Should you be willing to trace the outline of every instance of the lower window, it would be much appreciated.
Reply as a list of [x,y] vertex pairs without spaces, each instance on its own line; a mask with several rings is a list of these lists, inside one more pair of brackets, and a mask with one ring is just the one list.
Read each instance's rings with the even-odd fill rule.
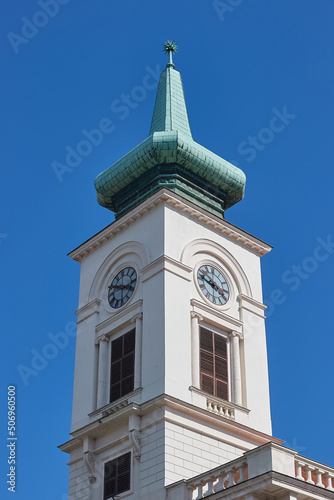
[[212,395],[223,399],[228,400],[228,373],[227,350],[227,342],[225,337],[202,327],[200,329],[200,382],[202,390]]
[[110,499],[116,495],[126,491],[130,489],[131,469],[131,453],[129,452],[115,459],[105,463],[104,470],[104,500]]

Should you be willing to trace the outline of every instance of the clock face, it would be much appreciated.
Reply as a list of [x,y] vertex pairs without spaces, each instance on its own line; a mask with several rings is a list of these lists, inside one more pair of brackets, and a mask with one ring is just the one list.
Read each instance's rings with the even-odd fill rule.
[[121,307],[129,300],[133,293],[137,282],[137,275],[135,269],[131,267],[125,267],[114,277],[108,289],[108,300],[111,307],[116,309]]
[[220,306],[226,304],[228,300],[230,295],[229,288],[227,282],[225,278],[220,271],[211,265],[203,265],[198,269],[197,276],[197,281],[201,291],[206,298],[211,302],[216,305]]

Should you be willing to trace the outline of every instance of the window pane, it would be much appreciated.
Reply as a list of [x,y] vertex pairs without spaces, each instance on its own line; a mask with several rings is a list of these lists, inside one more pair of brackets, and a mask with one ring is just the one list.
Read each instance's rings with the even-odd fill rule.
[[225,337],[203,328],[200,328],[200,369],[201,389],[210,394],[228,400],[228,376],[227,353],[227,343]]
[[116,474],[116,465],[113,460],[105,464],[105,477],[108,479],[114,477]]
[[130,354],[123,358],[122,363],[122,379],[127,377],[132,374],[133,374],[134,370],[134,353]]
[[120,382],[121,376],[121,360],[113,363],[112,362],[111,371],[111,383],[113,384],[119,382]]
[[225,382],[227,382],[228,378],[227,367],[227,360],[216,356],[215,359],[215,377]]
[[201,353],[201,360],[200,358],[201,364],[201,371],[212,376],[214,375],[214,360],[213,355],[214,354],[203,351]]
[[113,479],[105,480],[104,495],[104,499],[106,499],[110,498],[116,494],[116,480],[115,478]]
[[228,387],[227,383],[217,380],[216,383],[216,393],[217,397],[227,400],[228,400]]
[[131,454],[129,453],[126,454],[118,458],[118,470],[119,474],[122,474],[127,473],[130,467],[130,462]]
[[134,387],[134,379],[133,375],[125,379],[123,379],[122,384],[121,392],[121,396],[123,396],[133,391]]
[[118,477],[118,488],[117,493],[121,493],[130,489],[130,478],[129,474],[123,474]]
[[210,352],[214,351],[213,350],[213,339],[212,332],[203,328],[201,328],[200,331],[200,348]]
[[135,330],[132,330],[132,331],[124,335],[124,348],[123,355],[125,356],[130,353],[135,351]]
[[210,394],[214,395],[214,381],[213,377],[210,377],[204,374],[202,374],[201,379],[201,386],[202,390],[209,393]]
[[110,395],[110,400],[111,402],[116,400],[120,398],[121,396],[121,387],[120,383],[116,384],[111,386]]
[[215,354],[218,356],[224,357],[226,360],[227,356],[227,345],[226,340],[223,336],[215,334]]
[[104,500],[110,499],[112,497],[130,489],[131,467],[131,452],[124,455],[106,463],[104,470]]
[[119,338],[113,341],[112,342],[112,361],[115,361],[121,359],[122,355],[122,337],[119,337]]
[[110,402],[114,401],[119,398],[133,391],[134,387],[135,350],[135,329],[134,329],[113,341],[111,346],[112,352],[111,372],[110,377],[111,377]]

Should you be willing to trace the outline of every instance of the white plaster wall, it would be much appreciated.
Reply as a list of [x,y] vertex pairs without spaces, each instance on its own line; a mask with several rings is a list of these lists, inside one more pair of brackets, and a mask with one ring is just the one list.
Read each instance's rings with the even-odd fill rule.
[[155,491],[159,490],[164,487],[165,467],[165,447],[164,422],[160,422],[154,424],[142,431],[141,436],[141,455],[139,467],[140,471],[140,481],[138,489],[135,491],[139,491],[139,497],[144,496]]
[[[179,261],[185,248],[192,240],[203,239],[211,240],[217,243],[227,250],[238,262],[242,268],[248,279],[252,290],[253,298],[261,303],[262,299],[262,289],[260,263],[260,258],[253,252],[247,249],[240,244],[219,233],[205,224],[194,220],[184,214],[167,205],[165,217],[165,254]],[[183,262],[188,265],[193,262]]]
[[76,351],[75,360],[74,387],[73,393],[72,420],[71,432],[76,429],[88,423],[88,419],[87,415],[95,409],[94,405],[96,389],[96,379],[95,375],[96,367],[96,351],[97,347],[95,344],[95,322],[93,317],[90,317],[77,325]]
[[238,448],[216,438],[212,428],[212,436],[202,434],[200,428],[198,431],[170,422],[166,422],[165,431],[166,472],[165,485],[184,479],[188,479],[198,474],[203,473],[212,468],[216,467],[241,456],[244,450]]
[[165,467],[164,442],[165,444],[164,425],[162,421],[156,421],[160,413],[154,412],[142,419],[144,427],[141,433],[141,455],[140,460],[134,459],[132,443],[129,438],[129,424],[126,416],[121,426],[119,421],[113,430],[108,432],[96,439],[94,452],[96,457],[95,468],[96,482],[90,483],[88,479],[88,470],[82,458],[83,452],[82,448],[75,450],[71,455],[69,491],[69,500],[99,500],[103,499],[104,477],[104,463],[130,451],[132,455],[131,466],[131,489],[123,495],[130,499],[145,498],[165,498],[158,495],[154,497],[154,492],[161,492],[164,487]]
[[189,294],[189,282],[170,272],[165,272],[165,307],[166,311],[165,318],[165,361],[166,365],[165,376],[165,393],[187,402],[191,402],[191,394],[188,388],[192,385],[191,374],[191,332],[190,328],[191,324]]
[[244,363],[244,377],[246,392],[246,405],[251,411],[249,417],[249,426],[271,435],[272,430],[271,423],[270,400],[266,341],[264,320],[248,311],[243,311],[243,318],[245,326],[245,337],[242,343]]
[[[118,312],[111,309],[107,301],[107,293],[108,275],[110,279],[114,269],[124,262],[131,262],[135,264],[138,271],[149,262],[144,262],[138,254],[136,247],[132,252],[128,248],[125,254],[117,255],[117,261],[108,261],[108,257],[120,247],[130,241],[139,242],[143,247],[142,253],[146,252],[148,261],[153,261],[162,255],[164,238],[164,211],[162,206],[159,206],[114,237],[85,258],[81,264],[81,269],[79,299],[79,309],[94,299],[101,300],[98,312],[78,324],[77,334],[72,417],[72,431],[90,422],[87,414],[95,410],[96,392],[96,377],[97,365],[95,339],[95,326]],[[147,400],[164,391],[164,354],[163,333],[164,297],[163,274],[149,279],[144,286],[140,279],[132,301],[138,301],[145,296],[143,324],[143,382]],[[93,281],[102,266],[101,282],[104,285],[100,295],[92,296],[91,292]]]
[[145,282],[143,289],[143,331],[142,354],[142,385],[143,389],[142,396],[142,402],[147,401],[164,392],[165,380],[165,357],[164,334],[164,320],[165,316],[164,293],[164,274],[160,272]]
[[90,500],[89,491],[89,483],[87,474],[87,470],[82,460],[80,460],[70,465],[69,484],[69,493],[68,500]]
[[164,232],[164,210],[162,205],[156,206],[156,208],[137,220],[134,224],[130,224],[126,229],[116,235],[101,247],[97,248],[94,252],[86,257],[81,264],[80,288],[79,297],[79,308],[85,305],[88,301],[88,296],[93,280],[101,265],[110,254],[121,245],[130,241],[135,241],[141,243],[147,249],[151,262],[163,254]]
[[[240,287],[241,281],[237,279],[238,269],[225,260],[223,254],[210,254],[216,250],[207,245],[207,252],[201,250],[189,258],[190,252],[185,253],[184,249],[194,240],[199,239],[211,240],[218,244],[235,258],[246,276],[250,285],[253,299],[262,302],[262,290],[260,258],[252,252],[213,230],[199,223],[169,207],[166,207],[165,224],[165,255],[180,260],[182,255],[189,255],[183,263],[193,268],[204,259],[208,258],[223,267],[231,279],[234,290],[234,298],[227,308],[223,308],[223,312],[235,318],[244,322],[243,328],[244,338],[241,342],[241,351],[243,390],[243,404],[250,410],[248,426],[265,433],[271,434],[271,425],[267,357],[266,341],[264,319],[244,309],[241,313],[238,295],[246,291]],[[190,284],[181,278],[166,273],[166,306],[169,312],[166,316],[166,378],[169,382],[168,387],[168,393],[186,401],[190,400],[188,388],[191,383],[189,364],[191,348],[189,329],[190,325],[190,300],[195,299],[203,303],[203,298],[195,285],[195,274]],[[174,354],[174,343],[179,341],[180,347],[179,353]],[[182,325],[178,329],[178,322]]]
[[[202,258],[209,258],[224,267],[231,278],[234,291],[234,300],[224,312],[234,318],[246,320],[245,339],[242,343],[244,394],[245,405],[251,410],[249,420],[251,426],[263,432],[270,432],[270,417],[266,349],[264,326],[262,319],[251,336],[247,330],[248,313],[241,317],[237,295],[245,292],[238,273],[246,276],[255,300],[262,302],[260,258],[252,252],[205,225],[168,206],[158,205],[85,258],[82,263],[79,304],[81,308],[95,298],[101,300],[98,312],[78,325],[73,407],[72,430],[80,427],[89,422],[88,414],[95,409],[97,365],[95,339],[95,326],[115,314],[106,303],[106,287],[115,267],[124,262],[134,262],[139,271],[144,264],[151,263],[165,255],[175,260],[193,268]],[[179,399],[190,402],[191,368],[190,300],[194,298],[200,302],[204,302],[194,283],[193,274],[191,282],[162,268],[156,274],[139,276],[139,284],[130,303],[143,299],[142,389],[142,403],[165,392]],[[202,249],[197,255],[186,254],[185,249],[197,238],[220,245],[224,252],[213,256]],[[108,261],[108,257],[120,247],[130,241],[140,243],[147,258],[138,254],[136,247],[118,255],[116,262]],[[101,296],[92,296],[92,284],[97,273],[101,274]],[[242,271],[234,266],[233,259],[237,261]]]

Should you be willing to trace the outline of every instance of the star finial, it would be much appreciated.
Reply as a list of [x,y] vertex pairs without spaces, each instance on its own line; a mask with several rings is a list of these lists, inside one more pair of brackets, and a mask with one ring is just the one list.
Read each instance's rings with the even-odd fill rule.
[[172,55],[172,54],[177,52],[177,45],[175,41],[173,40],[167,40],[163,45],[163,49],[165,53],[168,53],[169,57],[169,62],[167,65],[167,67],[173,67],[174,69],[175,65],[173,64]]

